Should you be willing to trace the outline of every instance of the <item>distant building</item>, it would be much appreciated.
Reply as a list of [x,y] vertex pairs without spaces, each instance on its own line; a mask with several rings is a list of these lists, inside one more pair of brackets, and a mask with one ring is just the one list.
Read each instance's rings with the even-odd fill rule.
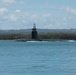
[[38,39],[38,34],[36,28],[36,24],[34,22],[34,25],[32,29],[32,39]]

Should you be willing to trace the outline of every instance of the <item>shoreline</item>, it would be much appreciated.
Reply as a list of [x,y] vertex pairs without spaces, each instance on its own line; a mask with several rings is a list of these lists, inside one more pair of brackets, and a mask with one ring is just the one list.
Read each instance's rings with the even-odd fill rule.
[[40,40],[35,40],[29,39],[31,40],[27,39],[15,39],[11,40],[7,39],[9,40],[0,40],[1,41],[6,41],[4,42],[8,41],[11,42],[9,41],[20,42],[76,42],[76,40],[63,40],[59,39],[61,40],[51,39],[43,39],[39,41]]
[[45,41],[43,42],[47,41],[45,42],[51,42],[62,41],[60,42],[67,41],[72,42],[76,41],[76,40],[65,40],[59,39],[61,40],[57,39],[18,39],[14,41],[26,42],[29,41],[30,42],[34,41],[37,42],[35,41],[39,42],[37,41],[41,42]]

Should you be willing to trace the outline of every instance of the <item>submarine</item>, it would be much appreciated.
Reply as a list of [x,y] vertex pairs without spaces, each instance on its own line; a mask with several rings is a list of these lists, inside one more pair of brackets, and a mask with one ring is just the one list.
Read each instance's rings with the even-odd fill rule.
[[36,23],[34,23],[33,26],[31,33],[31,39],[17,39],[16,41],[26,42],[30,41],[28,42],[37,42],[35,41],[40,42],[46,41],[47,42],[53,41],[57,41],[54,39],[41,39],[38,37],[38,33],[36,27]]
[[42,41],[42,40],[38,38],[38,33],[36,27],[36,23],[34,23],[33,26],[31,33],[31,39],[18,39],[15,41],[20,41],[24,42],[31,41]]

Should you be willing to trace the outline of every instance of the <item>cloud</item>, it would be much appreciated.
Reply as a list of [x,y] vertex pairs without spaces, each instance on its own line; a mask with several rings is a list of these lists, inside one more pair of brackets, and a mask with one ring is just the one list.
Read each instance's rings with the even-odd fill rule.
[[7,11],[8,13],[8,9],[6,8],[0,8],[0,15],[4,15]]
[[13,14],[7,16],[5,16],[4,19],[9,22],[16,22],[18,19],[17,15]]
[[20,13],[22,11],[20,10],[15,10],[15,13]]
[[13,11],[13,12],[8,14],[8,15],[3,16],[3,19],[10,22],[10,21],[13,22],[17,22],[20,18],[21,20],[21,14],[22,16],[21,10],[17,10]]
[[64,28],[68,27],[69,28],[70,27],[71,29],[71,24],[75,23],[73,18],[75,17],[70,17],[70,18],[66,16],[59,17],[58,15],[50,13],[41,13],[43,14],[30,13],[24,12],[18,9],[14,11],[11,12],[13,13],[9,12],[8,11],[9,10],[5,8],[1,8],[0,10],[3,14],[3,11],[5,15],[6,12],[8,12],[4,17],[3,15],[3,19],[1,17],[0,21],[1,19],[4,21],[0,23],[3,25],[3,24],[6,26],[3,26],[7,29],[11,28],[11,29],[15,28],[13,29],[20,28],[18,29],[22,28],[20,29],[24,28],[22,29],[27,28],[33,27],[32,26],[33,23],[37,23],[37,27],[40,28],[45,28],[52,29],[50,28],[55,29]]
[[17,21],[18,17],[17,19],[16,15],[13,14],[11,15],[7,18],[11,21]]
[[16,2],[16,0],[0,0],[0,2],[1,2],[7,5],[10,4],[12,4]]
[[73,15],[76,15],[76,9],[68,7],[65,9],[68,13],[69,13]]

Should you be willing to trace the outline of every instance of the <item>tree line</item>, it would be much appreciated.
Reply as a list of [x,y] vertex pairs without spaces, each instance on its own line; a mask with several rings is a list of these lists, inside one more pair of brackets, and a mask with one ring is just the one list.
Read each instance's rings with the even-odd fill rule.
[[[76,33],[49,33],[45,34],[39,34],[38,37],[40,39],[50,39],[63,40],[76,40]],[[0,34],[0,40],[9,40],[22,39],[31,39],[31,34]]]
[[29,34],[0,34],[0,40],[9,40],[22,39],[30,39],[31,37],[31,35]]
[[39,34],[40,38],[45,39],[53,39],[66,40],[76,40],[76,33],[49,33],[45,34],[41,34],[40,35]]

